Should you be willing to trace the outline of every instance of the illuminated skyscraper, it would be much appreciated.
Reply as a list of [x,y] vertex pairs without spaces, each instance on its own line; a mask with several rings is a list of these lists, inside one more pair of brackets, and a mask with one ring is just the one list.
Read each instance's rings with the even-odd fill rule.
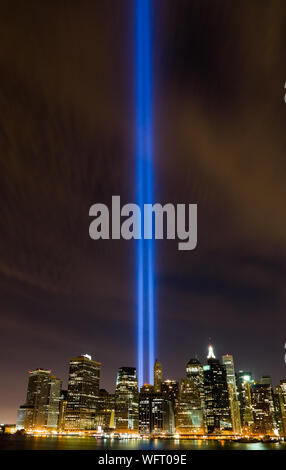
[[17,428],[26,428],[57,429],[58,423],[61,386],[61,380],[52,375],[50,370],[37,369],[29,372],[29,378],[27,392],[27,396],[25,405],[21,406],[18,411],[17,424]]
[[107,431],[112,428],[114,428],[115,401],[115,397],[114,394],[110,394],[104,389],[100,389],[99,394],[97,405],[97,410],[95,418],[95,427],[97,428],[101,427],[102,429]]
[[204,374],[203,367],[199,360],[196,358],[191,358],[187,364],[186,369],[186,374],[187,378],[193,381],[193,382],[196,386],[199,392],[200,396],[201,403],[201,407],[203,410],[205,405],[204,402]]
[[95,424],[94,422],[99,392],[100,371],[101,365],[99,362],[93,361],[89,355],[82,355],[70,360],[67,403],[65,421],[65,429],[70,430],[77,430],[94,429]]
[[139,432],[142,434],[150,434],[152,431],[151,415],[152,405],[151,406],[152,401],[152,397],[154,393],[154,387],[149,384],[145,384],[140,388],[139,401]]
[[275,414],[273,398],[273,393],[271,384],[267,383],[255,383],[251,388],[252,404],[254,423],[254,432],[258,434],[273,434],[276,427],[275,418]]
[[156,359],[154,366],[154,389],[155,393],[159,393],[161,392],[162,376],[162,364]]
[[51,376],[49,383],[48,399],[47,408],[47,417],[46,426],[48,429],[52,429],[56,430],[58,426],[61,395],[62,381],[55,376]]
[[282,419],[283,433],[285,437],[286,435],[286,379],[280,381],[279,389],[280,391],[279,396],[280,394],[280,403],[281,407]]
[[207,359],[215,359],[215,357],[213,347],[211,344],[209,344],[208,351]]
[[139,432],[142,434],[149,434],[174,433],[174,415],[172,403],[167,396],[161,393],[156,393],[151,385],[147,384],[141,387],[139,397]]
[[218,432],[232,429],[232,425],[229,395],[228,390],[226,369],[225,365],[220,364],[219,360],[215,359],[215,358],[212,346],[209,346],[208,363],[204,368],[204,380],[205,402],[207,427],[209,432]]
[[226,368],[226,371],[228,388],[230,404],[232,423],[232,428],[234,433],[240,433],[241,431],[240,409],[237,391],[236,383],[236,379],[233,358],[231,355],[227,354],[227,355],[222,356],[222,361]]
[[59,412],[58,429],[59,431],[63,431],[65,427],[65,419],[67,403],[67,390],[61,390],[60,401]]
[[234,367],[233,356],[228,354],[222,356],[222,361],[226,368],[227,380],[228,384],[232,384],[235,391],[236,391],[236,380]]
[[117,431],[124,432],[138,431],[138,385],[136,368],[130,367],[121,367],[118,371],[116,384],[115,397],[115,427]]
[[171,401],[174,410],[175,410],[178,403],[179,395],[179,385],[178,381],[174,380],[166,379],[168,380],[163,381],[161,385],[161,391],[162,395],[166,397],[167,399]]
[[249,372],[243,371],[239,371],[238,378],[238,396],[240,404],[240,408],[241,424],[245,433],[252,429],[254,420],[253,417],[252,401],[251,392],[251,387],[254,382],[253,380],[252,373],[248,371]]
[[198,432],[204,432],[205,430],[204,382],[204,377],[203,366],[197,358],[191,358],[186,367],[186,372],[187,378],[183,378],[181,381],[180,392],[178,406],[176,410],[176,431],[181,434],[184,434]]
[[202,404],[200,389],[193,379],[189,378],[183,378],[181,382],[179,400],[178,406],[176,410],[176,432],[180,434],[191,434],[195,432],[199,432],[201,433],[205,431],[205,420],[204,411]]
[[275,387],[274,400],[275,414],[276,418],[276,422],[279,432],[280,436],[286,436],[286,379],[282,380],[281,379],[279,386]]

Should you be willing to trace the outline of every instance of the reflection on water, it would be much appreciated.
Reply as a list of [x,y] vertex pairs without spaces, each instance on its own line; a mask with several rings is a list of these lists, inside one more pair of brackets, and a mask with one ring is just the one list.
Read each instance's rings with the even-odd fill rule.
[[27,436],[2,436],[0,439],[0,449],[17,450],[112,450],[174,450],[178,449],[185,450],[275,450],[286,450],[286,444],[272,443],[242,443],[225,440],[182,440],[170,439],[166,440],[154,439],[138,440],[124,439],[120,440],[116,439],[99,439],[92,437],[58,436],[52,437],[47,437],[39,436],[35,437]]

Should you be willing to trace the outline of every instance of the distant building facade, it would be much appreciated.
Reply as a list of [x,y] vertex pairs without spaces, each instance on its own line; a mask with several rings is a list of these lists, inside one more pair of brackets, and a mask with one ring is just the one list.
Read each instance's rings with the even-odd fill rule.
[[238,395],[240,406],[240,413],[242,430],[247,433],[252,431],[254,422],[253,414],[252,401],[251,388],[254,383],[253,377],[251,372],[247,371],[239,371],[237,379],[238,387]]
[[275,403],[276,401],[276,405],[277,423],[278,421],[280,435],[285,436],[286,436],[286,379],[280,381],[280,385],[276,387],[275,392],[276,398]]
[[61,386],[61,380],[52,375],[50,370],[45,370],[40,368],[29,372],[29,376],[26,401],[24,405],[20,406],[18,412],[16,425],[18,429],[52,429],[56,430],[58,428],[59,410]]
[[97,404],[97,410],[95,418],[95,424],[97,429],[101,428],[104,431],[106,431],[114,429],[115,402],[115,394],[110,394],[104,389],[99,389],[99,396]]
[[179,385],[178,381],[174,380],[166,379],[168,380],[163,381],[161,385],[161,391],[162,395],[166,397],[172,403],[173,407],[174,411],[175,410],[178,404],[179,396]]
[[231,355],[227,354],[222,356],[222,363],[225,365],[229,396],[231,414],[232,424],[232,428],[233,432],[237,434],[241,433],[241,428],[240,407],[238,397],[235,372],[233,358]]
[[270,435],[274,434],[274,430],[276,426],[275,417],[275,411],[274,406],[273,393],[271,383],[259,382],[261,383],[255,383],[251,388],[252,402],[253,416],[254,420],[253,431],[257,434],[263,434]]
[[175,429],[175,423],[173,406],[172,402],[166,394],[155,392],[155,387],[148,384],[141,387],[139,397],[139,432],[142,434],[172,434]]
[[99,362],[92,360],[91,356],[87,355],[82,355],[70,360],[68,387],[67,402],[65,418],[65,429],[70,431],[75,430],[88,430],[95,429],[95,416],[97,408],[97,403],[99,395],[99,386],[101,365]]
[[209,433],[216,433],[224,431],[232,431],[232,423],[230,405],[229,394],[227,380],[226,367],[217,360],[214,356],[212,346],[209,350],[208,363],[204,368],[204,380],[205,400],[206,416],[207,428]]
[[178,406],[176,410],[176,432],[180,434],[184,434],[203,433],[205,429],[204,409],[202,408],[200,390],[198,386],[195,381],[189,378],[183,378],[181,381],[180,392]]
[[115,393],[115,429],[119,432],[134,432],[138,431],[138,384],[136,368],[130,367],[122,367],[118,370]]

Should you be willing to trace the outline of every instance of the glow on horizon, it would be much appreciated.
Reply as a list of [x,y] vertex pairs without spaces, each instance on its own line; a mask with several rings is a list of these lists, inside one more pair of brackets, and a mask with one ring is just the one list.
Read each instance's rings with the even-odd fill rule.
[[[136,153],[137,167],[137,202],[143,213],[143,205],[147,203],[153,203],[153,179],[152,156],[151,83],[151,0],[135,0],[136,32],[136,104],[137,126],[137,149]],[[137,356],[138,382],[139,386],[143,385],[146,372],[145,353],[147,342],[148,358],[148,371],[149,383],[153,383],[153,370],[155,354],[154,302],[154,245],[152,240],[139,239],[137,243]]]

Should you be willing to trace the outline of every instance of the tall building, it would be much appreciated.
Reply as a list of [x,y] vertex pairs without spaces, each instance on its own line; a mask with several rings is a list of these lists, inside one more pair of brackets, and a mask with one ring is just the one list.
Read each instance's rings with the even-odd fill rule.
[[176,412],[176,432],[180,434],[186,434],[201,433],[205,432],[205,421],[204,410],[202,407],[202,403],[200,389],[197,383],[193,379],[189,378],[183,378],[181,382],[179,400],[178,406]]
[[215,358],[212,346],[210,344],[209,348],[208,359],[208,363],[204,368],[204,383],[205,397],[206,419],[208,432],[215,432],[228,431],[232,430],[232,423],[231,416],[229,395],[227,381],[226,367]]
[[225,366],[226,367],[227,381],[228,384],[232,384],[236,392],[236,379],[234,366],[233,357],[232,355],[227,354],[222,356],[222,362]]
[[162,393],[156,393],[154,387],[148,384],[141,387],[139,397],[139,432],[142,434],[151,434],[174,433],[174,415],[172,403],[168,397]]
[[191,358],[186,366],[186,377],[181,380],[179,400],[178,406],[176,412],[176,431],[181,434],[187,434],[197,432],[205,432],[204,392],[204,377],[203,366],[197,358]]
[[99,389],[99,396],[97,404],[97,412],[95,418],[95,422],[96,428],[102,428],[102,430],[107,431],[114,428],[115,401],[115,398],[114,394],[110,394],[104,389]]
[[282,436],[286,436],[286,379],[282,380],[281,379],[279,386],[275,387],[274,400],[274,405],[276,418],[276,422],[278,427],[279,433]]
[[222,362],[226,368],[226,372],[228,388],[230,404],[232,423],[232,429],[234,433],[241,433],[241,428],[240,409],[237,390],[235,372],[233,358],[231,355],[227,354],[222,356]]
[[155,393],[159,393],[161,392],[162,376],[162,364],[156,359],[154,366],[154,389]]
[[282,410],[280,398],[280,393],[279,386],[278,386],[274,388],[273,393],[274,414],[275,416],[275,423],[276,429],[275,427],[275,432],[278,432],[280,436],[284,436],[283,423],[282,414]]
[[139,418],[138,422],[139,428],[139,433],[144,434],[151,434],[152,432],[151,416],[152,404],[152,397],[154,394],[154,386],[149,384],[145,384],[140,388],[139,401]]
[[203,409],[205,408],[204,399],[204,373],[203,366],[197,358],[191,358],[187,364],[186,369],[186,374],[187,378],[191,380],[196,386],[199,392],[201,404],[201,408]]
[[118,371],[116,384],[115,397],[115,425],[116,431],[127,432],[138,431],[138,385],[136,368],[130,367],[121,367]]
[[86,430],[95,428],[95,416],[97,404],[97,400],[99,395],[99,387],[101,363],[92,360],[91,356],[87,355],[82,355],[70,360],[67,401],[65,421],[65,430]]
[[59,416],[60,407],[61,393],[62,381],[54,376],[50,376],[49,387],[48,397],[47,410],[47,417],[46,426],[48,429],[52,429],[56,430],[58,428]]
[[58,428],[59,431],[63,431],[65,428],[65,421],[67,402],[67,390],[61,390],[60,399],[59,413]]
[[280,406],[281,414],[281,434],[286,437],[286,379],[283,380],[280,380],[280,384],[278,387],[279,402]]
[[178,381],[174,380],[166,379],[168,380],[163,381],[161,385],[161,391],[162,395],[168,399],[172,404],[173,405],[173,409],[175,410],[177,406],[179,397],[179,385]]
[[253,414],[252,403],[251,388],[254,383],[253,377],[251,372],[247,371],[239,371],[238,378],[238,396],[240,404],[240,410],[241,424],[243,431],[247,433],[252,430],[254,421]]
[[269,435],[273,434],[276,427],[275,418],[275,414],[273,398],[273,394],[272,387],[270,383],[257,383],[251,386],[252,405],[254,422],[253,431],[257,434],[262,434]]
[[61,380],[52,375],[50,370],[37,369],[29,372],[29,377],[26,400],[25,404],[20,407],[18,411],[17,422],[17,428],[34,429],[57,429],[58,424],[61,384]]

